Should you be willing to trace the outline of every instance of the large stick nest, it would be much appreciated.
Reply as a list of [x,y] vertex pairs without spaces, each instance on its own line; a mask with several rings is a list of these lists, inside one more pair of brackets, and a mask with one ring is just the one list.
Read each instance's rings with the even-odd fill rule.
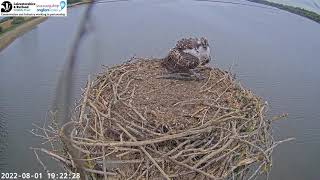
[[[75,124],[70,131],[70,141],[73,148],[80,152],[80,158],[87,176],[92,178],[125,179],[202,179],[226,179],[232,177],[243,179],[253,178],[258,174],[269,171],[271,164],[271,156],[273,148],[278,144],[273,141],[270,120],[266,119],[265,113],[267,108],[261,99],[235,81],[231,74],[216,68],[202,68],[201,75],[206,78],[198,81],[194,80],[189,81],[157,78],[166,71],[160,64],[160,60],[151,60],[142,59],[108,68],[93,81],[89,81],[77,110],[77,116],[73,123]],[[55,158],[64,163],[65,167],[71,167],[75,164],[70,156],[65,157],[51,153]]]

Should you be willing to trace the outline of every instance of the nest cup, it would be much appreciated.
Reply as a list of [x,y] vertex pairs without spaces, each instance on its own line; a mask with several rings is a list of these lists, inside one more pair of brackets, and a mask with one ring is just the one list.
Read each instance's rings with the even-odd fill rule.
[[[80,159],[86,176],[92,179],[150,179],[226,179],[232,177],[240,179],[250,179],[261,173],[268,172],[271,166],[271,155],[275,144],[271,132],[271,121],[267,119],[265,115],[267,107],[260,98],[236,82],[230,73],[216,68],[202,68],[200,72],[204,79],[197,81],[188,81],[157,78],[166,71],[160,64],[160,60],[140,59],[107,68],[93,82],[89,81],[78,106],[73,121],[74,125],[68,135],[73,148],[80,152]],[[75,171],[71,153],[65,153],[69,156],[65,161],[61,161],[68,169]]]

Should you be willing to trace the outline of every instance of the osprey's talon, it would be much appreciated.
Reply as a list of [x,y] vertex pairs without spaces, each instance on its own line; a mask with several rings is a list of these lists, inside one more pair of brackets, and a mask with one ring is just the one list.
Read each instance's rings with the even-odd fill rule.
[[204,66],[199,66],[195,68],[194,71],[198,73],[207,69],[210,69],[210,67]]
[[197,79],[195,80],[201,80],[206,79],[202,76],[201,75],[201,74],[196,71],[198,70],[195,69],[194,69],[190,70],[190,71],[192,75],[193,76]]
[[202,77],[200,73],[193,72],[193,76],[197,79],[195,80],[201,80],[205,79],[203,76]]

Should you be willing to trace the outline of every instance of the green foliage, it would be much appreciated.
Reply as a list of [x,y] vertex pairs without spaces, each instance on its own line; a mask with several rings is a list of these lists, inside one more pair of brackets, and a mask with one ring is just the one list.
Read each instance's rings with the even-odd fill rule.
[[15,17],[4,17],[4,18],[0,20],[0,24],[1,23],[14,18]]
[[23,23],[25,21],[24,17],[17,17],[12,19],[14,20],[10,23],[13,25],[17,25]]
[[3,31],[3,29],[0,25],[0,33],[4,32]]
[[301,16],[305,17],[318,23],[320,23],[320,15],[316,13],[302,8],[290,6],[276,3],[267,1],[265,0],[248,0],[248,1],[262,4],[278,8],[279,9],[287,11]]
[[81,0],[69,0],[66,2],[70,5],[71,4],[77,3],[83,1]]

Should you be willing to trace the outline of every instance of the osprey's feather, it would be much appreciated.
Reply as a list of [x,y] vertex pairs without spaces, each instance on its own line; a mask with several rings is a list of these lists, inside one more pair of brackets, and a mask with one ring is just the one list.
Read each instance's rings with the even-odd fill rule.
[[207,48],[209,46],[208,43],[207,39],[203,37],[199,38],[201,39],[195,38],[183,38],[180,40],[178,40],[176,44],[176,48],[180,50],[192,49],[196,49],[200,47],[201,45],[203,48]]
[[169,71],[174,72],[179,72],[190,73],[190,70],[195,68],[201,64],[202,66],[210,61],[210,50],[209,45],[207,39],[203,38],[197,39],[199,38],[184,38],[178,41],[177,42],[175,47],[169,51],[169,52],[166,58],[164,59],[162,63]]
[[194,56],[190,54],[184,52],[177,49],[171,49],[167,57],[165,59],[163,63],[164,65],[169,71],[174,72],[182,72],[189,73],[189,70],[192,69],[196,68],[199,64],[200,63],[197,57]]

